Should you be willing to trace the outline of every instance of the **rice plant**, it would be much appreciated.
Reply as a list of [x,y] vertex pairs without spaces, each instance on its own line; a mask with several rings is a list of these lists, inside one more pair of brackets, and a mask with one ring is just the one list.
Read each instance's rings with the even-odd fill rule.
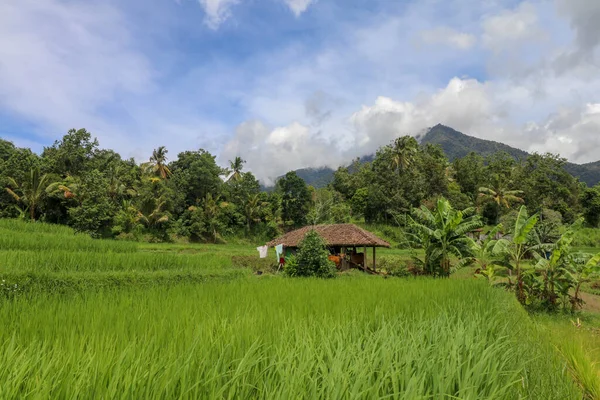
[[581,399],[581,393],[569,378],[567,368],[513,297],[476,281],[346,278],[329,281],[275,278],[140,289],[108,290],[73,296],[18,296],[0,303],[0,319],[5,324],[0,334],[0,398],[261,398],[268,399],[393,398],[418,399],[449,398],[474,399]]

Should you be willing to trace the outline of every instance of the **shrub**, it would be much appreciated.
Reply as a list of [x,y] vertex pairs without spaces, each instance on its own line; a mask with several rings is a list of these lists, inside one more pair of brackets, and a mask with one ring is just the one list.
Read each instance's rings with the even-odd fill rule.
[[295,258],[291,257],[287,260],[284,271],[290,276],[313,276],[325,278],[335,276],[335,264],[328,259],[328,252],[323,238],[315,231],[311,230],[305,236],[299,245],[299,249]]
[[406,277],[412,275],[408,268],[407,263],[397,257],[380,257],[377,263],[377,267],[381,270],[385,270],[388,276],[402,277]]

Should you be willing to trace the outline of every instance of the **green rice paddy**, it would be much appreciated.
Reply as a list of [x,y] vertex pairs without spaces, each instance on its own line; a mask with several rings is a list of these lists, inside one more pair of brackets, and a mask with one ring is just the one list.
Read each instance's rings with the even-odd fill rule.
[[[332,280],[290,279],[278,276],[257,276],[231,265],[231,255],[254,254],[254,249],[241,246],[138,245],[130,243],[79,240],[83,247],[62,248],[53,244],[73,237],[72,231],[50,232],[52,227],[1,221],[0,242],[6,244],[0,254],[0,280],[4,280],[0,300],[0,399],[106,398],[263,399],[359,399],[393,398],[410,399],[582,399],[582,393],[571,377],[566,361],[510,293],[494,289],[477,280],[390,279],[358,275],[342,276]],[[3,238],[10,230],[13,238]]]

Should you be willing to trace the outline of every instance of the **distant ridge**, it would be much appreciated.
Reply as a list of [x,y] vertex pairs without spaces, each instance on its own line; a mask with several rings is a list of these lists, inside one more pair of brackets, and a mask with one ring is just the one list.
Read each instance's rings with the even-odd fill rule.
[[[498,152],[506,152],[517,160],[523,160],[529,157],[530,153],[499,142],[476,138],[457,131],[450,127],[439,124],[416,136],[421,145],[429,144],[440,145],[450,162],[465,156],[472,152],[477,153],[485,157]],[[566,163],[565,168],[569,173],[578,178],[589,186],[594,186],[600,182],[600,161],[583,164]],[[327,167],[320,168],[305,168],[295,171],[308,184],[318,188],[322,188],[332,181],[334,170]],[[374,155],[361,156],[361,161],[365,162],[373,159]]]

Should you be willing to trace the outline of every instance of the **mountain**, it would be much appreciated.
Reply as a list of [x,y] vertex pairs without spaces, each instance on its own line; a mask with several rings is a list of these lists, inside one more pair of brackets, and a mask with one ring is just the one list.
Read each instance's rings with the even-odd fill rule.
[[432,128],[422,137],[416,137],[422,145],[429,144],[440,145],[443,150],[450,161],[466,156],[471,152],[475,152],[485,157],[493,154],[497,152],[505,152],[518,160],[527,158],[530,154],[522,150],[517,149],[502,143],[493,141],[480,139],[470,136],[464,134],[444,125],[438,124]]
[[[497,152],[506,152],[516,159],[521,161],[531,155],[524,151],[499,142],[476,138],[462,133],[444,125],[438,124],[415,138],[423,145],[427,144],[440,145],[450,161],[463,157],[471,152],[475,152],[487,157]],[[600,161],[583,164],[566,163],[565,168],[569,173],[578,178],[589,186],[594,186],[600,182]],[[333,178],[334,169],[326,167],[320,168],[307,168],[296,170],[297,174],[309,184],[317,188],[325,187]],[[364,162],[371,161],[375,155],[370,155],[360,158]]]

